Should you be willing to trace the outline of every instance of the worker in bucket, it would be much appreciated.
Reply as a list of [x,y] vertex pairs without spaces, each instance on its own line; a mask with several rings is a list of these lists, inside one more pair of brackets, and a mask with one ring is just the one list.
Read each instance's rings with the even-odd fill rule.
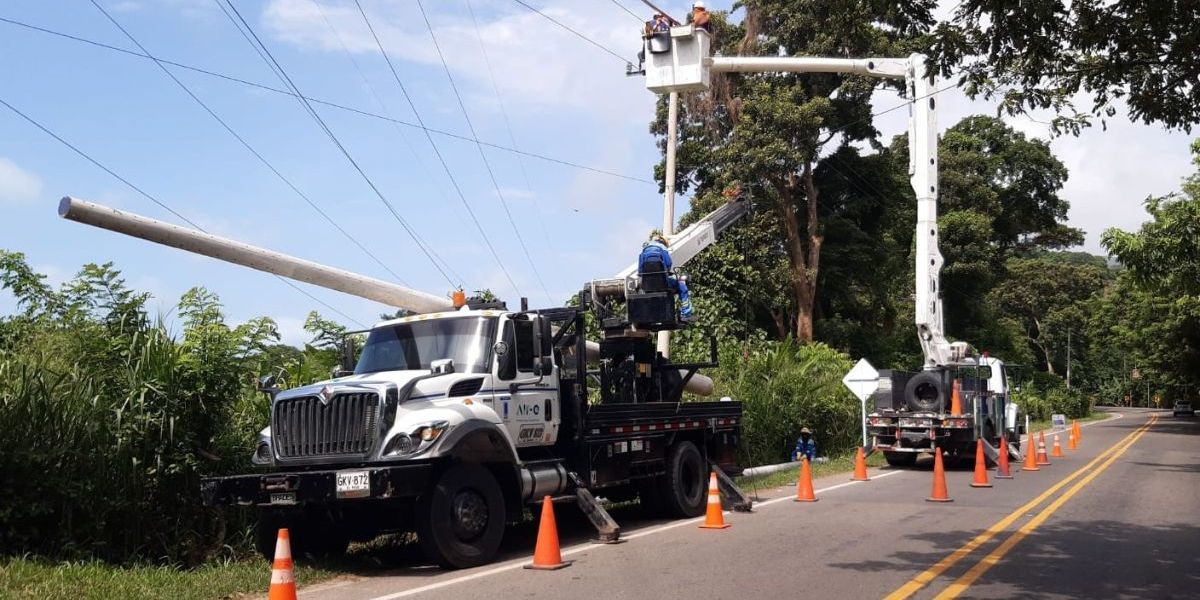
[[793,453],[793,460],[799,461],[806,456],[810,463],[815,461],[816,453],[816,443],[809,428],[805,427],[800,430],[800,436],[797,440],[795,449]]
[[672,260],[668,248],[669,243],[665,236],[657,229],[652,231],[648,241],[644,243],[638,262],[638,275],[644,275],[647,261],[660,262],[667,273],[667,284],[678,294],[680,301],[680,317],[682,321],[689,322],[695,319],[685,278],[672,276]]
[[688,14],[687,22],[693,24],[697,27],[711,33],[711,28],[710,17],[706,9],[704,0],[697,0],[693,3],[691,13]]

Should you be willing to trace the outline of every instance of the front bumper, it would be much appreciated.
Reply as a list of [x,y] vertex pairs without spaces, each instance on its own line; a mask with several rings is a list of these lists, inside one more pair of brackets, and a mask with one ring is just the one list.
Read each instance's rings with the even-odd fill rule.
[[[379,467],[367,467],[314,471],[289,471],[202,479],[200,488],[202,504],[208,506],[296,505],[359,501],[365,499],[393,499],[419,496],[429,487],[433,466],[427,463]],[[370,479],[369,493],[351,498],[338,497],[336,479],[338,471],[368,471]]]

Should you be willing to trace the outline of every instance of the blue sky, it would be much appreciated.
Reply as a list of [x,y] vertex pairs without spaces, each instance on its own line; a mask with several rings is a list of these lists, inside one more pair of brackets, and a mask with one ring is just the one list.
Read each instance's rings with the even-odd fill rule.
[[[649,180],[658,154],[647,128],[655,99],[638,78],[625,77],[623,63],[510,0],[470,0],[516,142],[521,150],[624,174],[638,182],[488,148],[484,150],[545,288],[539,282],[507,218],[474,143],[434,134],[434,140],[517,288],[500,271],[420,130],[319,105],[317,110],[360,165],[468,290],[489,287],[513,302],[522,293],[538,306],[563,300],[588,279],[610,275],[631,261],[641,239],[661,220],[661,199]],[[0,22],[0,96],[209,231],[385,279],[395,278],[332,228],[165,76],[153,62]],[[87,262],[115,261],[133,287],[152,292],[166,310],[190,286],[201,284],[220,294],[232,322],[267,314],[277,319],[288,342],[302,342],[300,323],[315,303],[270,276],[57,219],[57,198],[70,195],[173,221],[173,217],[0,106],[0,247],[26,253],[32,265],[58,283]],[[290,180],[411,286],[442,295],[450,286],[294,98],[175,68],[179,78]],[[407,121],[416,120],[351,1],[247,0],[235,3],[304,94]],[[1098,251],[1097,236],[1105,226],[1135,227],[1142,221],[1141,198],[1171,191],[1188,171],[1187,136],[1118,120],[1077,137],[1054,140],[1054,148],[1072,172],[1064,194],[1072,202],[1071,223],[1088,231],[1087,250]],[[155,56],[278,87],[280,83],[212,0],[98,0]],[[469,132],[414,0],[362,1],[426,125],[462,135]],[[479,139],[513,147],[465,0],[423,0]],[[0,16],[124,48],[137,49],[87,0],[10,0],[0,5]],[[638,22],[613,3],[590,0],[527,0],[531,4],[625,56],[636,51]],[[307,285],[305,290],[363,323],[373,322],[384,306]],[[942,98],[941,128],[968,114],[993,111],[991,106],[947,91]],[[895,111],[876,122],[886,140],[904,128],[904,111]],[[1032,135],[1045,135],[1043,124],[1020,117],[1009,122]],[[881,92],[875,102],[882,110],[898,103],[893,92]],[[665,2],[667,9],[683,15],[683,2]],[[0,297],[0,311],[11,309],[11,300]]]

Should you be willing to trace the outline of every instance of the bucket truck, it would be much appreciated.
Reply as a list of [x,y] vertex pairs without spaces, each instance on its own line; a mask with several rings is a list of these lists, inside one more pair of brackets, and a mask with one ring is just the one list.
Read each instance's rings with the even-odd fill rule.
[[[973,454],[977,439],[983,439],[990,458],[994,458],[1000,435],[1007,435],[1015,456],[1020,443],[1015,406],[1008,402],[1008,388],[1003,362],[991,356],[975,356],[967,342],[951,342],[945,337],[939,274],[944,260],[938,250],[937,199],[938,188],[936,104],[934,85],[923,54],[913,54],[905,58],[834,58],[777,56],[761,57],[712,56],[710,36],[706,30],[683,24],[667,31],[651,33],[644,41],[642,69],[648,89],[660,93],[709,90],[714,73],[788,72],[807,73],[839,73],[903,80],[910,103],[909,136],[909,175],[917,200],[916,245],[915,322],[924,357],[923,371],[914,375],[888,371],[881,377],[880,390],[875,396],[875,411],[865,416],[867,434],[876,449],[883,450],[890,465],[913,464],[918,454],[940,448],[954,454]],[[962,371],[971,375],[961,379],[961,413],[952,412],[952,391]]]
[[[709,470],[717,471],[731,505],[748,510],[749,504],[727,477],[736,472],[742,412],[739,402],[681,402],[684,392],[708,396],[714,385],[697,370],[716,365],[715,347],[709,362],[672,364],[655,351],[651,334],[684,326],[677,318],[676,300],[662,284],[666,273],[637,273],[635,269],[585,284],[577,306],[510,310],[502,303],[467,302],[456,293],[449,299],[205,233],[68,197],[61,201],[58,212],[64,218],[410,310],[414,315],[380,322],[370,329],[357,360],[350,358],[330,380],[282,391],[267,377],[259,388],[271,398],[270,424],[258,434],[253,473],[204,479],[199,493],[207,506],[251,506],[258,510],[257,547],[271,558],[278,528],[288,526],[296,553],[330,554],[343,552],[351,540],[366,541],[382,533],[416,531],[421,548],[443,567],[460,568],[486,563],[496,555],[507,524],[521,520],[526,506],[537,504],[547,495],[576,502],[596,526],[603,541],[617,541],[620,530],[591,492],[616,500],[636,498],[665,516],[694,517],[704,513]],[[676,265],[686,262],[746,210],[745,202],[730,203],[672,238]],[[586,339],[585,314],[597,310],[604,336],[598,343]]]

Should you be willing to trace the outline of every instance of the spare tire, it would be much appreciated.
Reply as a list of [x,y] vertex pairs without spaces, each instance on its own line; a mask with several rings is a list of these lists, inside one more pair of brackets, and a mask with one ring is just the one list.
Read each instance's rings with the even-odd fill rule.
[[930,371],[923,371],[910,379],[906,385],[904,394],[905,404],[910,411],[917,412],[940,412],[945,405],[946,393],[940,374]]

